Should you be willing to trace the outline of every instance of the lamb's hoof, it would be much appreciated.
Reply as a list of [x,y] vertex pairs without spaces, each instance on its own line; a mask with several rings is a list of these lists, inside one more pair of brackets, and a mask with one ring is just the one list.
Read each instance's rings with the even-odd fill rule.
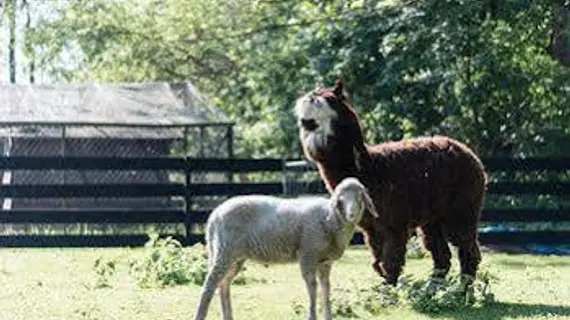
[[424,290],[428,295],[432,295],[444,287],[445,283],[445,278],[439,277],[431,277],[426,284],[424,288]]

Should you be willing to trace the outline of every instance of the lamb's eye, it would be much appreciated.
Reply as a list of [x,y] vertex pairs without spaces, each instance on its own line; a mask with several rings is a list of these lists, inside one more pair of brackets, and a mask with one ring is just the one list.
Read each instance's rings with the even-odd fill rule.
[[340,213],[344,214],[344,209],[345,205],[343,200],[340,198],[339,198],[336,203],[336,207],[337,209]]

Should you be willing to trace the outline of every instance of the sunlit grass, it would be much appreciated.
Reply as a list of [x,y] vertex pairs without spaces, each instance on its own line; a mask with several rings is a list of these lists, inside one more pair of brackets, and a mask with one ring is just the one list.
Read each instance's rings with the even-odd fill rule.
[[[143,248],[134,249],[0,249],[0,319],[190,319],[194,312],[201,287],[194,284],[173,287],[144,289],[137,286],[136,281],[129,273],[128,263],[131,259],[143,256]],[[374,317],[360,307],[355,307],[354,314],[361,319],[529,319],[570,319],[570,257],[545,257],[526,255],[512,255],[485,253],[484,264],[498,280],[491,286],[498,302],[484,307],[434,315],[423,314],[406,307],[390,307]],[[305,319],[306,293],[297,265],[277,265],[269,267],[249,262],[245,272],[251,276],[265,279],[231,287],[236,319],[269,319],[276,320]],[[360,287],[367,287],[380,281],[369,266],[369,252],[361,248],[353,248],[334,266],[332,275],[333,287],[356,290]],[[97,258],[116,262],[116,272],[108,278],[109,287],[97,288],[97,277],[92,267]],[[422,259],[409,259],[405,269],[405,274],[412,274],[416,277],[427,277],[431,266],[430,257]],[[219,319],[219,302],[216,295],[210,309],[210,319]]]

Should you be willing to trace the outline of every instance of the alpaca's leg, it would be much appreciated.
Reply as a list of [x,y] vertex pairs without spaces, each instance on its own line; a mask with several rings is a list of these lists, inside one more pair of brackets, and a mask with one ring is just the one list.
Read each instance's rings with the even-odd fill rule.
[[226,276],[222,280],[219,285],[220,291],[220,298],[222,311],[224,320],[233,320],[231,301],[230,292],[230,287],[232,282],[234,278],[239,272],[243,266],[245,260],[241,260],[236,262],[231,266],[229,271]]
[[330,273],[332,265],[328,263],[323,263],[318,266],[318,273],[319,281],[321,286],[325,315],[325,320],[332,320],[331,302],[330,297]]
[[300,260],[300,264],[302,275],[306,285],[309,297],[309,303],[310,303],[308,320],[316,320],[316,292],[317,288],[316,271],[317,262],[314,256],[310,255],[301,256]]
[[435,293],[442,285],[448,273],[451,266],[451,252],[444,233],[442,223],[431,223],[421,228],[421,238],[426,249],[430,251],[433,262],[433,268],[431,276],[425,288],[427,293]]
[[458,244],[458,254],[460,262],[461,268],[461,273],[462,277],[468,280],[468,282],[472,282],[475,278],[481,258],[480,248],[478,242],[476,238],[476,234],[474,234],[461,240]]
[[448,273],[451,266],[451,252],[444,233],[442,223],[431,223],[422,227],[422,238],[425,248],[430,251],[434,265],[432,273],[432,278],[444,278]]
[[218,254],[215,256],[211,256],[210,259],[216,259],[210,266],[209,271],[204,283],[199,304],[196,313],[195,320],[204,320],[207,314],[209,305],[212,299],[213,295],[221,280],[225,277],[231,266],[232,262],[227,257],[222,254]]
[[[468,212],[469,214],[465,216],[460,220],[456,220],[445,229],[449,232],[450,240],[454,245],[458,247],[458,257],[461,269],[461,290],[465,290],[475,279],[479,264],[481,261],[481,254],[477,237],[477,225],[479,214],[479,208],[468,205],[466,210],[454,210],[457,212]],[[465,206],[460,206],[460,208],[465,208]]]
[[402,228],[398,231],[391,231],[387,234],[383,249],[383,254],[381,268],[385,276],[386,282],[392,285],[396,285],[398,279],[404,266],[405,261],[406,245],[408,237],[408,228]]
[[451,235],[450,239],[453,244],[458,247],[458,254],[461,270],[461,278],[457,291],[464,293],[470,284],[472,284],[475,279],[477,270],[481,259],[481,255],[480,250],[476,236],[476,230],[473,230],[472,233],[458,232]]
[[382,233],[376,231],[372,228],[368,229],[363,229],[363,232],[366,244],[370,250],[372,254],[373,258],[372,267],[380,277],[385,277],[385,274],[381,267],[383,252],[384,242]]

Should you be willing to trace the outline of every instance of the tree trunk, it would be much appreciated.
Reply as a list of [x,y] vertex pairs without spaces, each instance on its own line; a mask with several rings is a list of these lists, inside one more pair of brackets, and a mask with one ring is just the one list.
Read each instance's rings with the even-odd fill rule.
[[6,3],[8,12],[9,34],[9,65],[10,79],[10,83],[16,83],[16,31],[16,0],[7,0]]
[[570,33],[570,3],[563,1],[565,2],[555,4],[554,13],[555,13],[554,22],[551,38],[551,50],[553,57],[565,66],[570,66],[570,36],[567,34]]
[[[35,83],[35,53],[32,45],[26,37],[25,44],[27,48],[27,52],[29,61],[29,80],[31,84]],[[26,22],[25,26],[26,30],[26,34],[31,31],[31,12],[29,0],[23,0],[22,6],[26,11]]]

